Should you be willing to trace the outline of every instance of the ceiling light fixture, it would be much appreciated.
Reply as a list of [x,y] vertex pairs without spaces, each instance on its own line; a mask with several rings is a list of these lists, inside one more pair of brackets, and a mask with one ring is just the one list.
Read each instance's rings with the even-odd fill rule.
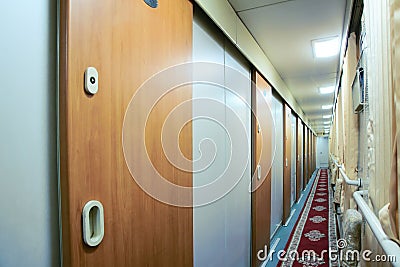
[[324,119],[328,119],[332,117],[332,115],[324,115],[323,117]]
[[325,124],[330,124],[330,122],[329,121],[325,121],[324,124],[327,125]]
[[332,105],[322,105],[322,107],[320,107],[324,110],[327,110],[332,108],[334,106]]
[[336,37],[332,37],[328,38],[313,40],[312,43],[315,58],[325,58],[334,56],[338,54],[340,49],[339,44],[339,39],[336,35]]
[[325,87],[321,87],[319,88],[320,94],[330,94],[334,92],[335,90],[335,86],[329,86]]

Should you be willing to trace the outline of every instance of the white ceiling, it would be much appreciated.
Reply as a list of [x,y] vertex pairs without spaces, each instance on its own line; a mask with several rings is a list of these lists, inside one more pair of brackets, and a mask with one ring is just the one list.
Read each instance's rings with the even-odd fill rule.
[[320,59],[314,58],[311,40],[337,36],[341,38],[347,0],[229,0],[231,4],[241,19],[264,51],[283,79],[316,130],[320,129],[323,125],[323,115],[332,114],[331,110],[322,110],[320,105],[333,103],[333,93],[329,95],[319,95],[318,87],[335,85],[339,60],[339,55],[330,58]]

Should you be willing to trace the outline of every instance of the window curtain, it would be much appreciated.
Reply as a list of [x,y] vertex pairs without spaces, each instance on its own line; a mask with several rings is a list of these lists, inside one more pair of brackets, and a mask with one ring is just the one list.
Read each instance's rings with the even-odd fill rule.
[[[352,88],[353,81],[356,74],[358,59],[357,38],[355,33],[351,33],[348,39],[346,55],[344,59],[342,80],[343,100],[344,113],[343,115],[345,128],[343,129],[344,139],[344,164],[347,176],[353,180],[357,180],[358,158],[358,151],[359,147],[358,140],[359,131],[358,120],[359,115],[354,113],[353,109]],[[354,208],[355,204],[352,195],[356,188],[346,185],[343,187],[344,191],[345,200],[343,204],[345,211],[350,208]]]
[[400,185],[399,181],[400,169],[400,156],[398,152],[400,148],[400,140],[399,136],[400,126],[400,0],[390,0],[390,10],[391,44],[391,49],[392,87],[392,104],[393,102],[392,111],[394,115],[392,119],[393,146],[391,175],[390,178],[389,206],[388,208],[390,228],[389,229],[385,229],[389,236],[398,240],[399,238],[400,227],[399,222],[399,201]]

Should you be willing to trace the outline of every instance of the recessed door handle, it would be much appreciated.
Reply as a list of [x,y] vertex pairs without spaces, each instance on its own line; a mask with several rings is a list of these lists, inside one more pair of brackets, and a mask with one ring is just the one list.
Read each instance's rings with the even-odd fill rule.
[[259,181],[261,178],[261,166],[259,165],[257,165],[257,177]]
[[83,239],[86,245],[94,247],[99,245],[103,239],[104,235],[104,211],[103,206],[100,202],[95,200],[90,200],[92,201],[87,202],[83,209],[82,215],[83,231]]

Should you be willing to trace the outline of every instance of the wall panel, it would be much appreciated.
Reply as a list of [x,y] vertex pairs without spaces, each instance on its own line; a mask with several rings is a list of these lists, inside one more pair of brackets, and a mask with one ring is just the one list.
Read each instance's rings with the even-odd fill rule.
[[304,185],[303,184],[303,132],[303,125],[300,119],[301,118],[297,118],[297,123],[296,136],[297,140],[296,153],[297,157],[296,158],[296,191],[297,201],[299,198]]
[[1,56],[0,65],[0,119],[1,123],[0,140],[0,266],[16,266],[49,267],[60,265],[59,234],[57,183],[57,128],[56,91],[57,39],[57,1],[46,0],[24,1],[0,1],[0,51]]
[[274,119],[275,127],[275,150],[274,159],[271,172],[272,172],[271,179],[271,236],[282,223],[283,215],[283,182],[284,156],[283,152],[284,138],[283,110],[284,106],[279,97],[273,95],[272,102],[272,111]]
[[[229,141],[240,139],[247,142],[248,156],[250,160],[251,113],[250,109],[251,101],[251,87],[250,66],[237,50],[211,22],[207,16],[199,9],[195,8],[193,28],[193,61],[197,61],[217,63],[221,65],[221,71],[213,74],[214,80],[227,88],[210,84],[193,84],[193,98],[219,101],[221,104],[216,107],[200,102],[193,102],[193,115],[195,119],[192,124],[193,130],[193,157],[198,160],[206,155],[215,155],[213,162],[206,169],[194,172],[193,179],[194,186],[199,187],[220,179],[233,179],[237,177],[228,177],[223,173],[229,166],[232,157],[231,153],[245,153],[245,151],[237,151],[241,148]],[[251,197],[249,190],[251,166],[249,161],[243,176],[235,187],[221,198],[214,202],[193,209],[194,233],[194,266],[235,266],[240,267],[249,266],[250,262],[251,236]],[[242,131],[225,131],[229,126],[235,129],[244,128],[247,136],[239,136]],[[205,139],[212,140],[216,150],[212,147],[201,146]],[[193,198],[195,202],[205,196],[195,190]],[[194,161],[193,170],[201,170],[201,162]],[[209,118],[199,118],[205,113],[209,114]],[[232,114],[230,110],[234,111],[239,120]],[[235,69],[234,74],[231,69]]]

